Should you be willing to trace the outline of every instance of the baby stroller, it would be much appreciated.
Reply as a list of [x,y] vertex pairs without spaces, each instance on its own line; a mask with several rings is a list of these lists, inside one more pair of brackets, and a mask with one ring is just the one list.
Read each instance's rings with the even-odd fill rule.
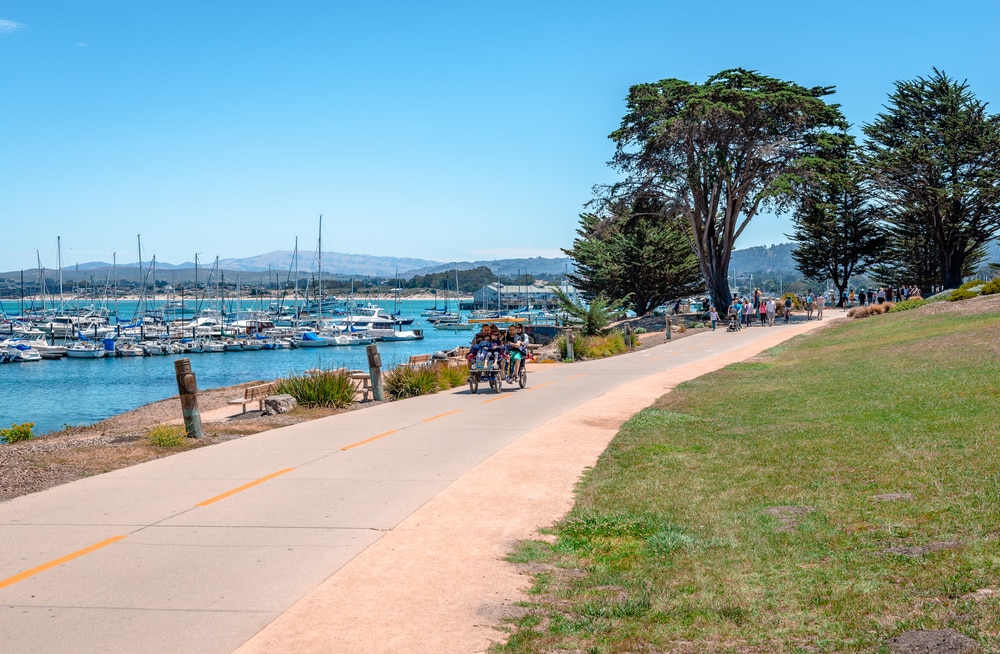
[[739,331],[740,327],[741,327],[739,317],[735,312],[730,312],[728,316],[729,322],[727,328],[727,332],[732,332]]

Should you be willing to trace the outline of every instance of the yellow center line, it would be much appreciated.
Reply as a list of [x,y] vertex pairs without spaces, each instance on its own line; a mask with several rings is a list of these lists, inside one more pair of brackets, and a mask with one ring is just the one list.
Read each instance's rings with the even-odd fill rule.
[[589,373],[580,373],[578,374],[572,375],[565,378],[564,379],[564,380],[568,380],[585,376]]
[[95,551],[104,547],[125,539],[127,535],[120,535],[105,540],[75,552],[25,571],[1,581],[0,582],[0,589],[9,586],[29,578],[35,575],[62,564]]
[[649,359],[647,360],[654,361],[658,360],[664,357],[661,355],[657,355],[655,356],[649,357]]
[[552,381],[548,381],[528,387],[524,390],[532,390],[544,387],[553,384],[553,382]]
[[488,403],[493,402],[511,397],[513,396],[509,394],[505,395],[498,395],[498,396],[491,399],[486,400],[482,403]]
[[296,468],[286,468],[226,492],[196,504],[196,506],[201,507],[209,505],[265,482],[292,471]]
[[342,451],[346,451],[374,441],[390,435],[395,433],[399,430],[390,430],[364,440],[345,446],[341,448]]
[[461,409],[458,409],[440,414],[425,419],[421,422],[429,422],[457,413],[461,411]]

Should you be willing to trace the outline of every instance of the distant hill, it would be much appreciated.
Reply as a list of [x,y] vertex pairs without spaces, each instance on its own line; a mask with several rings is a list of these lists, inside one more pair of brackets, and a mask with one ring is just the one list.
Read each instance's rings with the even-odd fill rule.
[[[495,274],[510,278],[520,274],[551,278],[573,271],[573,260],[567,257],[551,258],[542,257],[452,262],[439,262],[425,259],[324,252],[321,263],[324,277],[349,277],[390,279],[398,275],[402,279],[454,270],[469,270],[485,266]],[[289,278],[295,266],[293,251],[278,250],[250,257],[219,259],[217,274],[231,280],[238,276],[246,283]],[[732,252],[730,274],[738,274],[763,272],[793,277],[799,274],[791,252],[795,246],[791,243],[747,248]],[[138,280],[137,263],[118,264],[114,272],[108,262],[89,262],[62,269],[64,283],[71,283],[77,278],[99,282],[116,277],[121,280]],[[194,262],[172,264],[157,261],[155,278],[164,282],[183,283],[193,281],[195,274]],[[315,273],[318,267],[315,253],[300,253],[297,266],[301,276]],[[200,262],[198,269],[199,280],[205,281],[216,265],[214,261]],[[986,262],[1000,262],[1000,242],[993,241]],[[15,281],[20,275],[20,270],[0,274],[4,278]],[[24,270],[24,277],[38,280],[37,270]],[[143,277],[147,276],[151,262],[143,262]],[[45,275],[51,280],[57,271],[47,270]]]
[[454,270],[469,270],[485,266],[497,275],[507,277],[514,277],[519,274],[526,274],[537,276],[555,277],[574,270],[573,260],[567,257],[553,258],[536,257],[532,258],[509,259],[485,261],[441,263],[418,269],[410,270],[400,276],[407,279],[420,275],[424,275]]
[[792,252],[796,246],[790,242],[776,245],[754,247],[733,251],[730,262],[730,273],[759,272],[767,272],[786,275],[797,274],[795,261],[792,257]]

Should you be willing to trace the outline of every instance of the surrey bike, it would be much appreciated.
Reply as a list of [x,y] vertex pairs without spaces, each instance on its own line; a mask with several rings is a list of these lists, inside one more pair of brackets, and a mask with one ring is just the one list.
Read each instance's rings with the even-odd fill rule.
[[477,394],[480,383],[487,383],[494,392],[498,393],[502,392],[503,376],[504,370],[508,364],[510,357],[505,354],[499,354],[496,358],[480,353],[469,361],[469,386],[471,394]]

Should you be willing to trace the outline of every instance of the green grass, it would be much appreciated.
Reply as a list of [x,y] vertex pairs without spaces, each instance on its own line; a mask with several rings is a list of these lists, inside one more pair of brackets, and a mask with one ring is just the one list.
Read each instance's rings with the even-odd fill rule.
[[[578,487],[575,509],[552,529],[558,540],[552,545],[531,542],[518,548],[510,560],[542,567],[526,614],[510,624],[510,638],[497,652],[879,652],[886,640],[906,630],[951,628],[977,640],[984,651],[1000,651],[1000,597],[972,600],[968,594],[980,588],[1000,589],[1000,450],[997,439],[1000,398],[1000,315],[958,316],[908,311],[841,325],[786,343],[751,362],[734,365],[684,384],[627,423]],[[881,502],[876,496],[908,493],[912,498]],[[892,548],[932,546],[923,554]]]

